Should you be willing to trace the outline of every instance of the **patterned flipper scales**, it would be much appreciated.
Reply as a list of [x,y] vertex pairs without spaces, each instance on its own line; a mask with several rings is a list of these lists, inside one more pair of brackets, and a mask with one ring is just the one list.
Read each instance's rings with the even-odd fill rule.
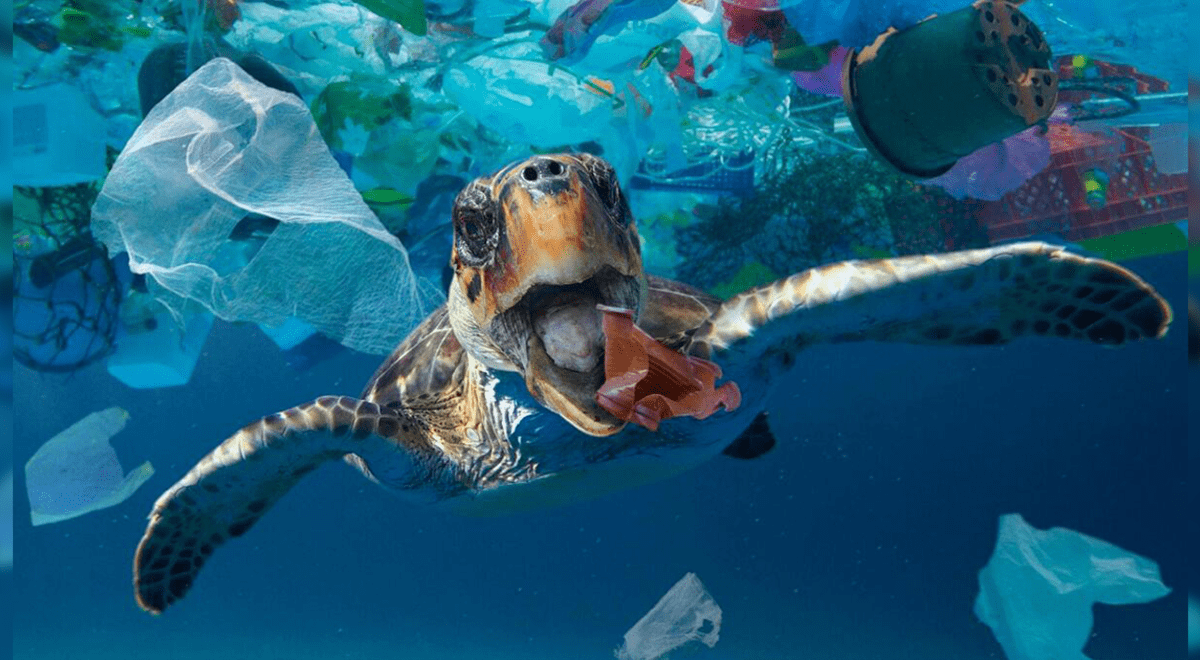
[[303,477],[324,462],[344,457],[374,480],[400,488],[409,480],[417,480],[427,471],[421,468],[434,459],[421,422],[408,414],[349,397],[324,397],[247,425],[216,448],[156,501],[134,559],[135,598],[142,608],[157,614],[186,594],[204,563],[220,544],[245,532],[283,495]]
[[867,340],[924,344],[979,345],[1001,344],[1022,336],[1062,337],[1114,346],[1141,339],[1162,337],[1172,317],[1171,308],[1153,288],[1125,268],[1111,262],[1076,255],[1049,244],[1030,242],[935,255],[837,263],[818,267],[735,296],[724,303],[693,335],[690,352],[701,357],[718,356],[722,364],[754,364],[772,352],[787,352],[811,343]]

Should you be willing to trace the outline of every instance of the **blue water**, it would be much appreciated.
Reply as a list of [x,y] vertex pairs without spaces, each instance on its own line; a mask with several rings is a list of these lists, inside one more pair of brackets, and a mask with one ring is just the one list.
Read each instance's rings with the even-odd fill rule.
[[[1113,350],[1048,340],[1029,340],[999,348],[936,348],[866,344],[815,348],[804,353],[769,405],[780,445],[757,461],[718,459],[670,480],[565,508],[491,519],[455,517],[403,504],[342,465],[329,465],[305,480],[250,532],[215,553],[190,595],[159,618],[140,612],[133,600],[130,562],[153,499],[201,456],[244,422],[323,393],[356,393],[377,364],[374,358],[345,354],[304,373],[291,372],[268,340],[252,328],[218,324],[187,388],[137,391],[115,385],[100,366],[65,377],[16,370],[15,454],[19,463],[52,435],[88,412],[118,404],[132,413],[129,425],[114,441],[127,466],[149,458],[159,473],[121,506],[48,527],[30,528],[21,479],[17,484],[14,656],[33,659],[244,658],[607,658],[635,622],[688,570],[697,573],[725,613],[720,642],[695,657],[912,660],[1004,658],[990,631],[971,615],[977,572],[991,555],[998,515],[1018,511],[1037,527],[1064,526],[1101,538],[1160,562],[1166,585],[1185,585],[1186,392],[1185,335],[1177,319],[1166,339]],[[1098,660],[1182,658],[1184,589],[1157,602],[1120,608],[1100,606],[1089,652]],[[1128,262],[1181,312],[1186,309],[1183,253]]]
[[[1018,512],[1035,528],[1064,527],[1095,536],[1158,562],[1172,594],[1150,604],[1095,608],[1096,624],[1085,651],[1095,660],[1167,660],[1183,657],[1185,593],[1200,593],[1187,565],[1197,547],[1198,489],[1187,474],[1200,468],[1200,432],[1188,426],[1189,388],[1200,388],[1200,370],[1185,365],[1186,255],[1177,253],[1123,262],[1171,302],[1177,317],[1165,339],[1114,349],[1029,338],[1004,347],[938,348],[863,343],[813,347],[803,352],[768,404],[778,446],[756,461],[719,458],[669,480],[561,508],[495,518],[460,517],[405,504],[341,464],[330,464],[307,477],[249,532],[217,551],[187,597],[156,618],[137,608],[132,591],[132,558],[154,500],[215,445],[248,421],[323,394],[358,394],[380,359],[344,351],[306,371],[299,370],[254,326],[217,322],[187,387],[135,391],[116,382],[100,363],[67,376],[14,367],[13,463],[17,468],[14,533],[18,568],[0,572],[1,616],[11,615],[13,656],[22,660],[609,659],[625,633],[686,572],[696,573],[725,613],[718,644],[689,657],[706,660],[1001,660],[1005,657],[990,630],[972,615],[978,573],[993,551],[998,516]],[[129,425],[112,441],[127,469],[150,459],[157,474],[129,500],[115,507],[46,527],[32,528],[21,467],[43,442],[89,413],[112,406],[130,411]],[[1060,49],[1074,49],[1137,65],[1182,89],[1186,65],[1181,2],[1043,1],[1025,4]]]

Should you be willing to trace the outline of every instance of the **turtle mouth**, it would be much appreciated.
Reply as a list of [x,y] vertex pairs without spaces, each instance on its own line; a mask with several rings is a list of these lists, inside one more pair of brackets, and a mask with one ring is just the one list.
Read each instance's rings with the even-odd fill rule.
[[607,265],[594,275],[579,283],[564,285],[536,285],[530,288],[518,303],[505,314],[522,320],[526,339],[525,380],[530,393],[540,402],[554,410],[582,431],[594,435],[607,435],[619,431],[625,423],[597,405],[596,394],[605,382],[603,315],[598,305],[632,310],[636,315],[641,303],[641,283],[638,278],[624,275]]
[[605,267],[598,273],[580,283],[565,285],[534,285],[517,304],[528,316],[531,335],[540,340],[538,348],[559,368],[579,373],[591,373],[603,364],[604,338],[602,328],[602,313],[597,309],[597,305],[637,310],[640,302],[640,288],[637,278],[622,275],[610,267]]

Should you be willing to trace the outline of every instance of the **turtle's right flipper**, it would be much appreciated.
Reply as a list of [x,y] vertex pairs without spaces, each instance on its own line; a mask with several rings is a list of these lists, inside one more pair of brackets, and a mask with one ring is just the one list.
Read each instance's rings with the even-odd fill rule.
[[[380,407],[372,403],[348,397],[322,397],[314,401],[262,419],[241,429],[210,453],[158,499],[150,515],[148,527],[136,551],[134,563],[135,596],[140,607],[157,614],[187,593],[197,574],[214,549],[228,539],[243,534],[302,477],[326,461],[355,453],[371,456],[390,455],[388,478],[400,482],[403,465],[416,472],[428,452],[422,425],[404,413]],[[394,460],[403,455],[410,460]]]
[[689,352],[724,364],[754,365],[768,355],[780,355],[786,365],[791,351],[816,342],[878,341],[941,345],[999,345],[1021,336],[1061,337],[1114,346],[1141,339],[1162,337],[1172,317],[1169,305],[1152,287],[1128,270],[1112,262],[1075,255],[1058,246],[1031,242],[941,254],[827,264],[729,298],[692,336]]

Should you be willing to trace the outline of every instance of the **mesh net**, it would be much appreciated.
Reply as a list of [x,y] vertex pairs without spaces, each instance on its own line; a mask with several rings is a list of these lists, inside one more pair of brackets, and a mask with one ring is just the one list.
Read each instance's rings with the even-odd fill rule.
[[114,349],[122,287],[103,247],[95,243],[88,229],[89,208],[97,193],[96,184],[86,183],[67,186],[42,188],[14,187],[16,213],[13,274],[14,314],[14,358],[26,366],[40,371],[63,372],[75,370],[105,357]]

